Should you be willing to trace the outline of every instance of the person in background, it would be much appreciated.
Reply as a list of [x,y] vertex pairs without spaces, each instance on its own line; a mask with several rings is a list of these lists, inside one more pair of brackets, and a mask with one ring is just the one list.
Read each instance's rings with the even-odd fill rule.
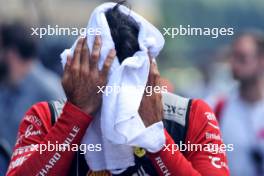
[[42,66],[37,57],[37,47],[36,42],[30,32],[30,28],[18,23],[2,25],[0,37],[1,49],[0,69],[1,75],[0,90],[0,135],[4,138],[12,145],[14,145],[16,138],[18,128],[21,118],[28,108],[33,104],[40,101],[48,101],[60,98],[64,98],[64,94],[61,86],[59,77]]
[[264,54],[264,39],[263,34],[257,31],[248,31],[238,36],[234,41],[232,45],[230,63],[233,76],[238,82],[238,87],[227,96],[219,101],[216,106],[215,111],[220,123],[223,135],[224,142],[234,144],[234,151],[227,153],[231,175],[236,176],[244,175],[245,176],[257,176],[264,175],[264,116],[264,88],[263,84]]

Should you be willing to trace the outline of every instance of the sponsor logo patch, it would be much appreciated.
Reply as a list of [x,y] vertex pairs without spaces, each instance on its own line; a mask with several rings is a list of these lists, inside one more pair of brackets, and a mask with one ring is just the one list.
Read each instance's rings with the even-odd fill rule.
[[111,174],[107,171],[99,171],[95,172],[93,171],[89,171],[87,174],[87,176],[111,176]]
[[135,147],[134,150],[134,154],[139,157],[141,158],[142,157],[146,154],[146,152],[143,148]]

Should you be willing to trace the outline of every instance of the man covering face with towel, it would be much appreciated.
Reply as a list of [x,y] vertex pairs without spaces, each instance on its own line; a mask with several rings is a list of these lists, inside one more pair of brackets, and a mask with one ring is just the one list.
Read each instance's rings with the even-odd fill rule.
[[[156,28],[139,15],[122,5],[114,3],[106,3],[96,7],[91,16],[87,28],[101,28],[101,35],[80,37],[70,49],[66,50],[61,54],[64,71],[62,83],[67,97],[67,101],[40,102],[29,109],[21,123],[17,141],[7,175],[66,175],[122,175],[127,176],[142,175],[172,175],[183,176],[187,175],[224,176],[229,175],[225,152],[221,150],[202,150],[196,151],[189,148],[183,151],[177,149],[177,144],[193,144],[222,146],[222,139],[213,136],[220,136],[218,125],[210,108],[201,100],[192,100],[169,93],[160,91],[160,77],[155,60],[164,43],[163,37]],[[66,149],[49,151],[44,149],[40,151],[40,147],[52,144],[66,144]],[[84,155],[71,149],[75,146],[87,145],[94,146],[89,148]],[[113,91],[106,95],[99,89],[106,86],[118,86],[120,91]],[[156,88],[151,95],[147,95],[145,91],[146,86]],[[35,135],[27,135],[33,131]]]

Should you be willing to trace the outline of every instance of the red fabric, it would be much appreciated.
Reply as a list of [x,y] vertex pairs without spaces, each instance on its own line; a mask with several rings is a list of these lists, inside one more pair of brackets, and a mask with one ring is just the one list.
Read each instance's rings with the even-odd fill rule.
[[[196,152],[194,151],[187,151],[183,154],[179,150],[172,152],[175,144],[173,140],[167,132],[165,129],[166,145],[160,152],[153,154],[150,153],[148,154],[155,167],[159,173],[159,175],[172,176],[229,176],[229,170],[227,167],[227,162],[226,158],[225,153],[219,153],[215,152],[214,154],[208,150]],[[185,143],[196,144],[201,144],[205,146],[210,143],[220,146],[223,143],[221,138],[217,138],[221,136],[220,131],[218,128],[218,123],[212,111],[208,105],[201,100],[194,100],[191,107],[189,125],[186,139]],[[218,137],[212,139],[212,137],[208,137],[210,134],[214,134]]]
[[[17,175],[21,176],[36,175],[47,172],[46,175],[52,176],[56,175],[65,176],[70,168],[71,163],[74,156],[74,152],[70,151],[56,153],[56,152],[45,151],[41,155],[39,151],[34,151],[34,147],[32,150],[31,144],[63,143],[68,137],[76,136],[72,139],[71,144],[79,144],[88,126],[92,119],[91,116],[87,115],[70,103],[66,103],[62,114],[53,127],[51,124],[51,119],[48,105],[46,102],[42,102],[35,105],[27,112],[20,126],[17,142],[15,146],[9,169],[7,176],[13,176]],[[212,152],[199,151],[201,152],[188,151],[183,154],[179,151],[177,151],[173,154],[164,148],[160,152],[153,154],[148,154],[160,175],[164,175],[191,176],[195,175],[210,176],[229,176],[228,168],[224,166],[226,163],[226,157],[224,153],[213,154]],[[211,143],[219,145],[222,144],[221,137],[219,140],[208,138],[207,139],[206,134],[211,134],[220,135],[217,122],[210,108],[202,100],[194,100],[191,106],[190,115],[186,140],[193,144],[206,144]],[[166,140],[166,144],[170,150],[175,143],[168,133],[165,130]],[[76,128],[79,129],[76,133]]]
[[17,175],[21,176],[38,175],[42,175],[42,173],[49,173],[46,175],[53,175],[66,176],[69,169],[74,156],[74,151],[44,151],[41,155],[39,150],[37,152],[31,144],[49,144],[64,143],[67,138],[67,141],[71,141],[70,144],[79,144],[88,126],[92,119],[91,116],[87,115],[81,111],[75,106],[68,102],[65,104],[62,114],[53,127],[51,124],[51,119],[49,110],[48,103],[42,102],[33,106],[26,114],[20,126],[17,140],[7,174],[7,176],[13,176]]
[[223,98],[219,100],[216,105],[214,111],[216,116],[219,123],[221,124],[221,120],[222,114],[226,101],[226,100],[227,99]]

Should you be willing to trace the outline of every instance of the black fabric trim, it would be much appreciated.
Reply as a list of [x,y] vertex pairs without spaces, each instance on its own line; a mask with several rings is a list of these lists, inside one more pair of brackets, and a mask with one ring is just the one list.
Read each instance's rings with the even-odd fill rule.
[[[135,166],[131,166],[129,167],[123,172],[119,174],[111,174],[114,176],[132,176],[133,174],[140,175],[146,174],[152,176],[159,176],[156,170],[154,165],[153,165],[151,161],[146,155],[140,158],[135,155],[134,154],[135,160]],[[143,173],[144,172],[146,173]]]
[[184,141],[185,127],[181,125],[176,122],[175,122],[168,120],[164,119],[166,120],[163,120],[164,126],[165,127],[167,131],[173,139],[176,144],[180,145],[181,140],[182,142]]
[[52,102],[48,102],[49,110],[50,108],[51,118],[51,122],[52,126],[55,124],[56,120],[55,113],[55,109],[53,108],[55,108]]
[[192,99],[190,99],[188,103],[186,115],[185,122],[185,128],[184,139],[184,143],[188,142],[186,140],[186,138],[187,132],[189,128],[189,124],[190,112],[192,104]]
[[163,119],[164,126],[165,128],[171,136],[176,144],[180,145],[180,141],[182,143],[186,143],[186,137],[189,126],[190,110],[191,110],[192,100],[190,99],[188,103],[187,108],[185,119],[185,126],[183,126],[177,123],[170,120]]

